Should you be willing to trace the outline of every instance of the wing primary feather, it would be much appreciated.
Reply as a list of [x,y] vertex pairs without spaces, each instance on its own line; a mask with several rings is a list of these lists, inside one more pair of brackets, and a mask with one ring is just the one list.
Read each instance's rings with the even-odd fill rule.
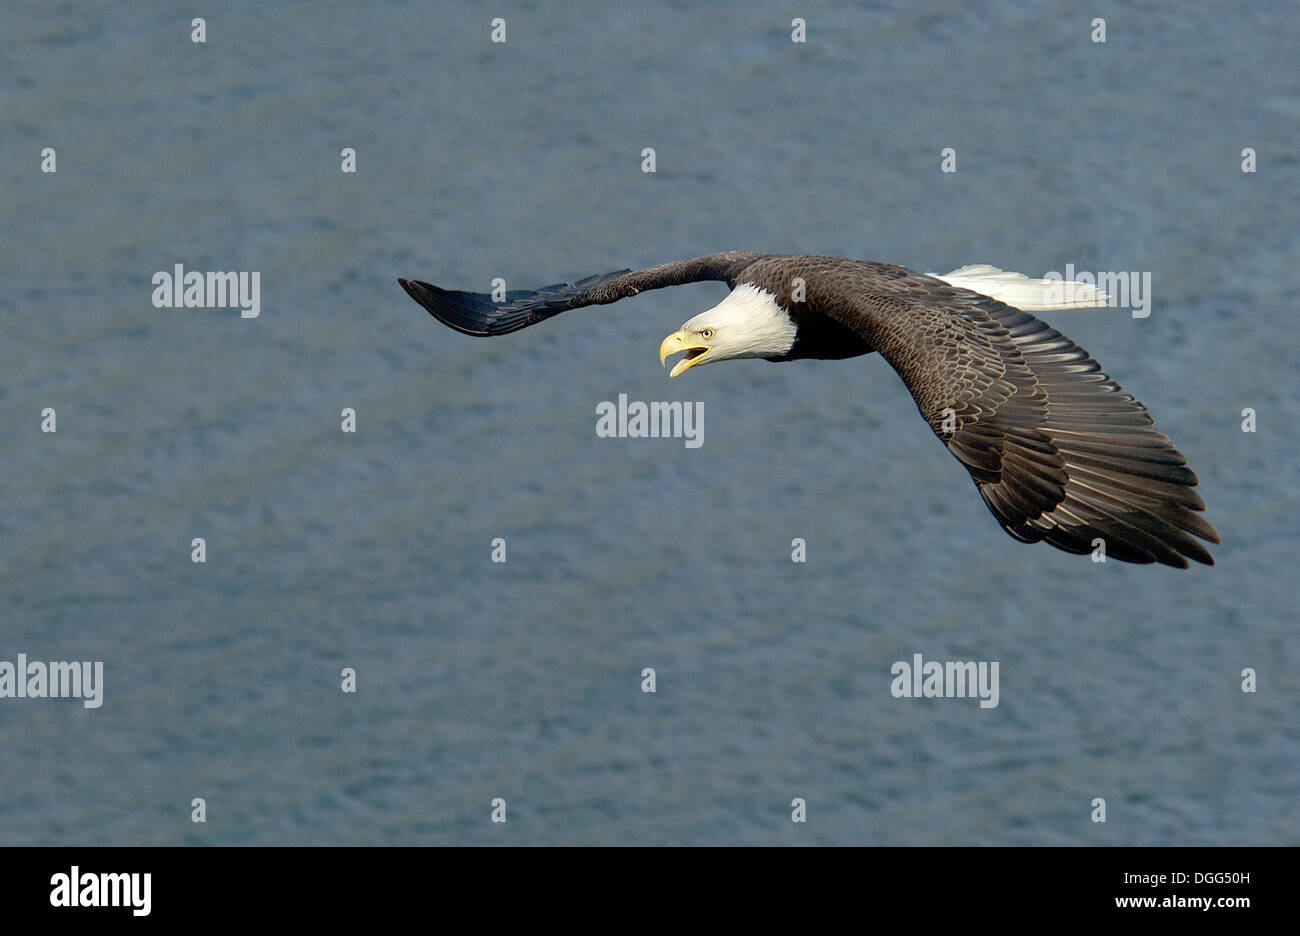
[[502,302],[495,302],[490,294],[449,290],[418,280],[399,278],[398,282],[407,293],[441,322],[463,334],[479,337],[492,337],[507,334],[540,322],[567,310],[593,305],[607,304],[653,289],[699,281],[721,281],[733,286],[743,270],[765,255],[747,251],[733,251],[655,266],[636,271],[628,269],[589,276],[572,283],[557,283],[534,290],[509,291]]

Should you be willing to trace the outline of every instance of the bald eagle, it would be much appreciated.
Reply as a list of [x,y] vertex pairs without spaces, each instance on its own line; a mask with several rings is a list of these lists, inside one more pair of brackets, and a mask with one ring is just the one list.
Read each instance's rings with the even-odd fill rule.
[[733,251],[631,271],[624,270],[530,291],[509,291],[499,303],[487,294],[446,290],[421,281],[398,279],[403,288],[441,322],[469,336],[498,336],[522,329],[570,309],[611,303],[647,290],[700,281],[724,281],[732,290],[721,303],[689,320],[660,344],[660,362],[680,352],[670,378],[705,364],[732,359],[843,359],[878,351],[903,380],[932,431],[969,472],[984,501],[1005,531],[1021,542],[1045,542],[1073,554],[1095,553],[1102,543],[1105,557],[1188,568],[1188,558],[1212,566],[1213,559],[1197,538],[1217,544],[1220,537],[1200,513],[1205,507],[1185,458],[1155,426],[1145,407],[1119,387],[1081,347],[1029,312],[1105,304],[1106,296],[1083,284],[1031,279],[984,265],[964,267],[944,276],[922,274],[896,265],[823,256],[795,256]]

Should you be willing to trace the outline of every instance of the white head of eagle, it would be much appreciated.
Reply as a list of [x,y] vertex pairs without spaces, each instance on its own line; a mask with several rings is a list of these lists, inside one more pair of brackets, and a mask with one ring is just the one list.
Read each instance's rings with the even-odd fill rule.
[[677,332],[665,338],[660,347],[661,365],[670,354],[685,352],[685,356],[670,370],[670,377],[676,377],[695,365],[730,359],[753,358],[779,358],[789,353],[795,342],[797,327],[773,294],[748,283],[741,283],[719,304],[687,321]]

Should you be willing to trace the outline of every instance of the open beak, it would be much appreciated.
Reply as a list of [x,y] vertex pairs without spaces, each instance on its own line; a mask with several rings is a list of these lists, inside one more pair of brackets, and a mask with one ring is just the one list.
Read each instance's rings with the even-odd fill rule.
[[689,335],[682,331],[678,331],[666,337],[661,344],[659,351],[660,360],[663,365],[669,355],[685,351],[685,356],[676,363],[670,372],[670,378],[674,378],[704,359],[711,349],[697,338]]

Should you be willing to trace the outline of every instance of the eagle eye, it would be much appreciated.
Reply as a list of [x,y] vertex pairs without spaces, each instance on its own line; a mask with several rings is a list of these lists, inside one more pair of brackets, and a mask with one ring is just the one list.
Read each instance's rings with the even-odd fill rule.
[[711,339],[714,335],[714,330],[711,328],[704,328],[700,333],[701,337],[705,339]]

